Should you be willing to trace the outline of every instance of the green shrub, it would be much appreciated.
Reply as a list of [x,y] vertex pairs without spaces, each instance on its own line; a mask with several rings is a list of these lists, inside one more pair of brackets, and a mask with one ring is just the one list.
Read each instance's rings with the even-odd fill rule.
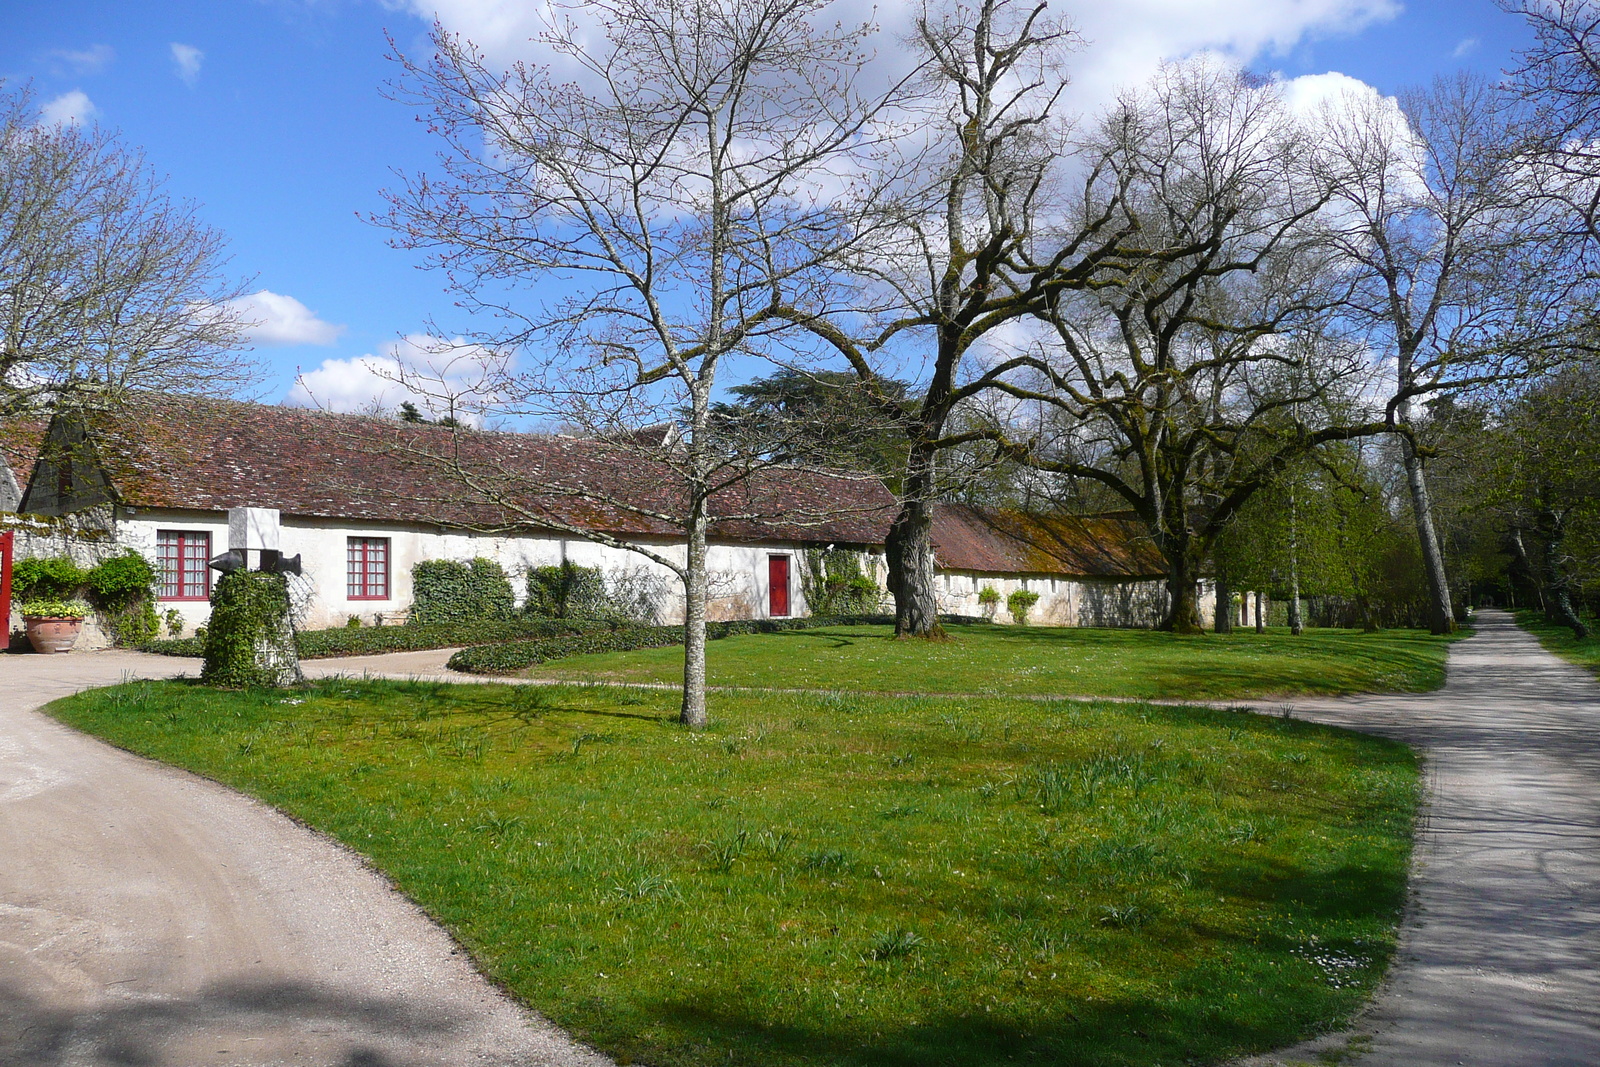
[[[352,629],[343,626],[327,629],[296,632],[296,643],[300,656],[306,659],[412,651],[553,636],[616,628],[617,624],[607,621],[528,619],[414,625]],[[151,641],[143,646],[144,651],[173,656],[197,657],[203,654],[203,643],[198,634],[193,638]]]
[[207,685],[235,689],[282,684],[281,666],[271,662],[263,664],[258,654],[258,646],[270,648],[278,644],[289,616],[290,606],[287,582],[283,575],[239,570],[222,576],[215,585],[211,599],[212,610],[203,645],[204,664],[200,680]]
[[108,558],[87,570],[68,557],[18,560],[13,571],[13,589],[20,600],[46,600],[55,602],[84,599],[101,614],[114,643],[124,646],[137,646],[155,637],[161,627],[155,609],[154,570],[142,555],[130,551]]
[[1028,614],[1041,597],[1038,593],[1023,589],[1019,589],[1010,594],[1007,600],[1007,607],[1015,622],[1020,625],[1026,625]]
[[559,565],[531,568],[527,573],[527,600],[524,611],[528,616],[573,619],[599,619],[614,614],[608,602],[603,571],[597,567],[585,567],[566,562]]
[[36,599],[64,600],[74,598],[84,587],[89,573],[67,557],[24,559],[16,561],[13,567],[12,582],[13,593],[19,600]]
[[[550,660],[583,654],[627,651],[681,644],[685,638],[683,625],[649,627],[621,627],[617,629],[465,648],[455,654],[448,662],[449,669],[478,674],[501,674],[510,673]],[[707,638],[714,640],[736,634],[769,633],[842,625],[879,624],[890,621],[882,616],[813,617],[707,623]]]
[[1001,598],[997,589],[992,585],[985,585],[978,594],[978,602],[984,617],[992,621]]
[[130,551],[122,555],[105,559],[85,574],[85,582],[91,601],[104,615],[113,640],[119,646],[136,647],[156,637],[160,630],[160,620],[155,609],[155,571],[143,555]]
[[514,596],[509,580],[500,564],[479,556],[471,561],[431,560],[418,563],[412,568],[414,600],[410,618],[411,624],[427,624],[510,619],[514,610]]

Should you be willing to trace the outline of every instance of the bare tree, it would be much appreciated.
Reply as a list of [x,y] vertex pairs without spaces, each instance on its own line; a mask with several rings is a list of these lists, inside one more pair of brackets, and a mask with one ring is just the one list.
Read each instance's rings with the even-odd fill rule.
[[1337,299],[1328,251],[1313,223],[1327,202],[1327,190],[1303,164],[1308,151],[1303,133],[1285,110],[1279,91],[1212,59],[1164,68],[1147,91],[1127,95],[1102,124],[1098,149],[1120,211],[1152,251],[1102,271],[1091,289],[1065,292],[1041,314],[1054,334],[1014,361],[996,388],[1019,403],[1008,448],[1038,470],[1107,488],[1143,518],[1168,566],[1169,609],[1164,627],[1183,633],[1199,630],[1198,582],[1211,546],[1255,493],[1277,481],[1290,463],[1330,442],[1371,435],[1387,426],[1350,402],[1367,373],[1360,351],[1325,332],[1328,309]]
[[0,87],[0,417],[48,402],[59,406],[113,402],[125,390],[232,395],[256,377],[257,367],[238,353],[244,325],[228,304],[243,288],[225,277],[224,237],[200,221],[192,204],[172,199],[139,153],[99,128],[39,124],[30,92]]
[[1535,33],[1535,43],[1522,54],[1523,65],[1513,72],[1509,88],[1532,109],[1522,127],[1523,151],[1539,163],[1541,191],[1561,201],[1567,209],[1567,225],[1600,240],[1600,7],[1591,0],[1498,0],[1505,11],[1523,16]]
[[[991,430],[952,418],[1005,373],[974,358],[1000,330],[1027,318],[1065,289],[1086,285],[1133,233],[1111,196],[1090,213],[1071,213],[1069,187],[1097,188],[1103,176],[1096,168],[1074,175],[1069,125],[1060,111],[1067,55],[1080,44],[1076,33],[1033,0],[979,0],[918,18],[913,43],[926,60],[918,104],[928,119],[909,141],[918,150],[911,178],[883,202],[876,239],[851,263],[851,283],[813,296],[839,296],[841,304],[793,301],[784,311],[843,354],[887,419],[906,436],[904,472],[898,480],[900,508],[887,536],[886,550],[898,635],[939,636],[934,582],[932,506],[950,487],[941,470],[941,456],[964,445],[995,438]],[[908,398],[874,386],[889,379],[891,360],[908,351],[925,366],[915,391]]]
[[1403,437],[1404,466],[1432,598],[1431,627],[1440,634],[1454,628],[1451,594],[1427,486],[1424,457],[1415,444],[1416,403],[1427,397],[1470,389],[1536,372],[1567,351],[1587,313],[1584,276],[1553,200],[1540,196],[1522,135],[1525,125],[1488,82],[1466,74],[1403,98],[1400,111],[1376,95],[1347,96],[1322,112],[1318,167],[1334,192],[1328,234],[1353,280],[1343,317],[1385,362],[1387,406]]
[[[728,359],[775,351],[792,327],[773,311],[777,294],[825,284],[831,263],[864,234],[837,205],[871,198],[841,196],[884,133],[874,125],[884,98],[867,99],[854,88],[869,26],[821,28],[824,0],[712,0],[687,6],[666,0],[601,0],[582,9],[599,33],[565,22],[552,23],[541,42],[576,72],[576,81],[559,84],[547,71],[519,64],[496,71],[471,44],[436,27],[430,59],[407,62],[401,96],[420,107],[447,145],[439,177],[417,176],[391,196],[397,245],[431,251],[469,308],[495,320],[472,337],[502,355],[479,397],[496,409],[575,427],[589,439],[588,450],[630,469],[629,488],[596,501],[649,529],[674,528],[684,540],[682,553],[564,523],[547,508],[535,508],[528,518],[641,554],[673,572],[684,585],[686,634],[682,721],[695,728],[705,724],[706,535],[712,523],[759,515],[746,481],[772,454],[734,448],[712,423],[713,392]],[[596,493],[594,480],[553,478],[546,486],[498,486],[463,464],[457,468],[479,492],[513,504],[533,492],[577,502]],[[647,431],[663,412],[679,412],[681,434]]]

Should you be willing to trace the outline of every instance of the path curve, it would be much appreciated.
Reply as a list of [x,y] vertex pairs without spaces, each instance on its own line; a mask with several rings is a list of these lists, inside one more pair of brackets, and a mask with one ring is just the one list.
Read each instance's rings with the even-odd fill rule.
[[1417,842],[1408,912],[1391,977],[1354,1032],[1247,1063],[1330,1062],[1314,1055],[1344,1047],[1338,1062],[1373,1067],[1536,1067],[1600,1065],[1600,684],[1587,672],[1545,651],[1504,612],[1481,611],[1474,636],[1452,647],[1445,687],[1428,694],[1291,701],[1297,717],[1394,737],[1423,750],[1430,795]]
[[0,656],[0,1064],[33,1067],[235,1067],[467,1067],[471,1065],[605,1065],[610,1061],[579,1045],[493,988],[445,933],[353,854],[268,807],[214,783],[122,752],[60,725],[32,709],[78,690],[134,677],[162,677],[196,669],[196,662],[126,653],[96,653],[64,656]]

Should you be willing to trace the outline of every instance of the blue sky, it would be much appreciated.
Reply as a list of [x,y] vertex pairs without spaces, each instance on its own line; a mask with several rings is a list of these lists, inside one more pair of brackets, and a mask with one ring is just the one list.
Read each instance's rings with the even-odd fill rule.
[[[41,105],[117,128],[168,181],[170,190],[197,203],[203,218],[229,235],[233,271],[269,293],[257,310],[268,322],[256,348],[271,370],[260,397],[285,398],[302,370],[318,375],[319,399],[340,407],[356,406],[376,385],[357,370],[356,359],[406,352],[393,346],[435,321],[447,332],[462,325],[440,278],[416,268],[416,258],[386,246],[386,233],[363,219],[383,206],[380,190],[394,183],[393,171],[427,168],[435,146],[407,108],[384,98],[383,85],[395,76],[386,31],[404,50],[421,51],[428,17],[435,14],[501,58],[524,53],[532,5],[515,0],[235,0],[139,2],[0,0],[0,76],[13,83],[31,81]],[[1141,78],[1159,61],[1210,47],[1287,78],[1338,71],[1388,93],[1462,67],[1498,74],[1527,37],[1522,24],[1486,0],[1123,0],[1058,0],[1090,39],[1076,74],[1079,107],[1087,110],[1114,85]],[[905,12],[881,3],[879,16],[892,26]]]

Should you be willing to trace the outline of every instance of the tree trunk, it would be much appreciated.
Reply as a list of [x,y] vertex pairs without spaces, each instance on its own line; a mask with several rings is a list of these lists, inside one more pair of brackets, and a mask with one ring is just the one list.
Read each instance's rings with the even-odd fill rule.
[[1266,630],[1266,623],[1267,603],[1264,592],[1258,590],[1255,594],[1255,608],[1256,612],[1255,629],[1256,634],[1264,634]]
[[1301,635],[1303,631],[1303,623],[1301,611],[1301,603],[1297,564],[1295,557],[1291,553],[1290,562],[1290,597],[1288,605],[1288,621],[1291,634],[1295,636]]
[[1215,591],[1214,630],[1219,635],[1231,634],[1233,627],[1232,594],[1226,570],[1219,565],[1216,569]]
[[1168,562],[1169,568],[1167,587],[1169,598],[1169,612],[1161,628],[1179,634],[1194,634],[1203,632],[1199,615],[1198,568],[1187,549],[1173,554]]
[[897,637],[941,638],[945,634],[939,621],[935,580],[931,506],[933,475],[933,456],[924,454],[908,460],[908,472],[900,508],[888,532],[885,545],[889,587],[895,603],[895,632]]
[[[1542,584],[1538,579],[1538,573],[1526,549],[1523,532],[1520,527],[1513,525],[1510,529],[1507,539],[1512,549],[1515,564],[1520,565],[1523,578],[1532,588],[1540,610],[1547,611]],[[1515,605],[1514,592],[1517,576],[1514,568],[1509,576],[1513,597],[1513,608]]]
[[1429,587],[1429,609],[1430,629],[1435,635],[1454,632],[1455,624],[1448,581],[1434,525],[1431,503],[1426,485],[1422,461],[1409,441],[1404,441],[1404,462],[1417,530]]
[[1297,504],[1294,487],[1291,482],[1289,495],[1290,517],[1288,552],[1289,558],[1290,596],[1288,610],[1288,621],[1291,635],[1296,636],[1302,635],[1303,629],[1300,606],[1300,592],[1298,576],[1298,555]]
[[1552,616],[1555,621],[1572,629],[1577,638],[1582,639],[1589,635],[1589,631],[1576,612],[1571,601],[1570,584],[1563,553],[1565,536],[1565,516],[1547,508],[1540,517],[1544,543],[1545,570],[1553,609]]
[[692,729],[703,729],[708,723],[706,700],[706,649],[707,555],[705,510],[702,502],[694,508],[689,527],[686,557],[685,592],[684,674],[680,723]]

